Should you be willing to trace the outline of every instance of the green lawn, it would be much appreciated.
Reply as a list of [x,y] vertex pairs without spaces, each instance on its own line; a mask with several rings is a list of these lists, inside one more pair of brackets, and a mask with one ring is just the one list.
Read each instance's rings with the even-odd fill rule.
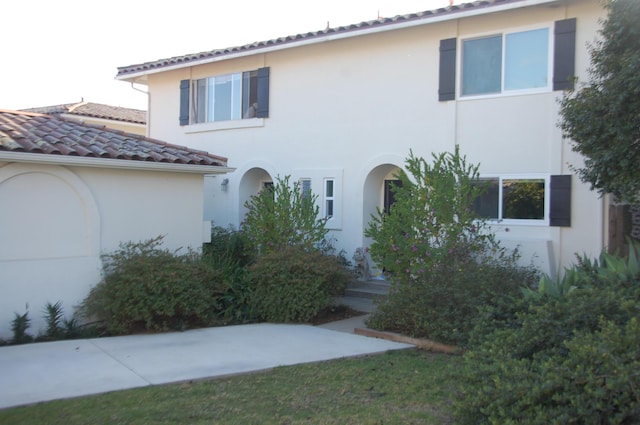
[[200,382],[149,387],[80,398],[42,403],[37,405],[0,410],[0,424],[234,424],[359,424],[451,424],[450,402],[455,382],[447,366],[459,362],[461,358],[412,350],[401,350],[380,355],[277,368],[271,371]]

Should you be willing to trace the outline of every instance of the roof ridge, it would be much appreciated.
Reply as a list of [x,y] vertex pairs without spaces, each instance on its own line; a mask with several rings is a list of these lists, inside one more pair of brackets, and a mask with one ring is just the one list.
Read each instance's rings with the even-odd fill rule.
[[82,100],[81,102],[74,104],[68,107],[68,112],[71,113],[76,109],[81,106],[87,105],[89,102]]
[[[353,32],[370,28],[376,26],[386,26],[406,22],[420,20],[431,17],[457,13],[469,9],[475,8],[479,9],[506,4],[522,2],[526,4],[528,0],[476,0],[457,5],[451,4],[447,6],[438,8],[371,20],[358,23],[326,28],[319,30],[295,34],[234,46],[192,53],[129,65],[117,67],[116,79],[126,79],[127,75],[148,72],[156,69],[187,64],[201,60],[249,51],[258,50],[262,48],[285,44],[297,41],[322,37],[333,34]],[[546,0],[552,2],[557,0]]]

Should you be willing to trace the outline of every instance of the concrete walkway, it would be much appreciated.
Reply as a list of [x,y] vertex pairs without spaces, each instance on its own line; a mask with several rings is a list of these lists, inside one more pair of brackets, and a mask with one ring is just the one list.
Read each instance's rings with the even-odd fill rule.
[[366,355],[412,347],[408,345],[353,334],[353,327],[363,327],[364,316],[319,326],[272,324],[256,324],[200,329],[177,333],[127,336],[42,343],[0,347],[0,409],[8,407],[158,384],[205,379],[269,369],[274,367]]

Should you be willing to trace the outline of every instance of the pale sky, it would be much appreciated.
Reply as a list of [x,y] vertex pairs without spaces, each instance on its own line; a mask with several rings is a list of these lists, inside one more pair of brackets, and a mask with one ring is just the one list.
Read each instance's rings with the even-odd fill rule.
[[333,27],[376,19],[378,15],[385,17],[439,8],[449,4],[448,0],[181,0],[108,0],[7,0],[2,5],[2,46],[0,50],[0,109],[18,109],[84,101],[142,109],[146,109],[146,95],[133,90],[129,83],[114,80],[118,66],[125,66],[175,56],[241,45],[289,35],[324,29],[328,23]]

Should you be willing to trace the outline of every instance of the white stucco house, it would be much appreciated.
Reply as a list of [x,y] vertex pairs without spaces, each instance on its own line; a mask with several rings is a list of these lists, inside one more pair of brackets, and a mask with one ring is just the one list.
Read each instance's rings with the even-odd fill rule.
[[[363,234],[372,214],[394,202],[388,189],[410,152],[429,159],[432,152],[452,152],[457,144],[470,162],[479,163],[482,177],[491,181],[491,189],[477,206],[492,221],[496,234],[508,246],[520,246],[522,261],[535,263],[551,275],[575,261],[575,252],[596,255],[606,246],[607,216],[605,201],[578,180],[571,167],[582,163],[558,127],[560,99],[576,77],[586,80],[589,63],[587,44],[595,40],[604,11],[598,0],[484,0],[444,8],[290,36],[255,43],[120,67],[116,79],[149,86],[148,134],[198,149],[215,151],[229,158],[235,172],[205,179],[205,215],[219,226],[240,226],[248,198],[277,177],[288,175],[319,196],[319,205],[338,247],[350,253],[370,243]],[[511,208],[513,192],[529,187],[536,194],[525,208]]]
[[203,218],[203,174],[219,175],[229,171],[226,158],[128,133],[43,114],[0,110],[0,266],[0,338],[10,339],[10,323],[15,313],[22,314],[27,310],[32,321],[31,333],[36,334],[43,327],[42,310],[46,303],[62,302],[67,314],[87,295],[91,287],[100,281],[102,272],[101,254],[115,251],[121,242],[147,240],[164,234],[164,248],[200,248],[210,235],[210,228]]

